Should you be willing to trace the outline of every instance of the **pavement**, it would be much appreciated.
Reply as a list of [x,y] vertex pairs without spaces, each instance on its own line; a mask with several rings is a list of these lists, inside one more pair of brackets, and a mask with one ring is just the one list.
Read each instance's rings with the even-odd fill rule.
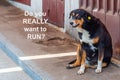
[[[72,69],[68,70],[67,68],[66,70],[66,65],[72,60],[75,58],[75,52],[77,47],[76,46],[72,44],[72,42],[67,34],[61,32],[55,28],[51,27],[53,26],[45,25],[34,25],[36,24],[30,25],[26,25],[22,23],[22,19],[26,17],[22,14],[24,14],[24,11],[10,5],[2,4],[3,5],[0,5],[0,29],[0,46],[3,51],[1,55],[7,54],[7,60],[4,56],[2,61],[0,61],[0,66],[5,65],[7,66],[7,64],[2,64],[3,61],[7,61],[8,58],[9,60],[9,56],[16,64],[16,66],[20,67],[20,69],[22,68],[26,75],[25,76],[27,77],[20,76],[24,79],[19,79],[22,80],[29,80],[28,74],[33,80],[119,80],[120,78],[120,68],[117,67],[111,64],[108,68],[104,68],[102,73],[98,74],[96,74],[94,69],[87,69],[85,74],[81,75],[77,75],[77,70],[78,72],[79,67]],[[44,37],[46,38],[42,40],[36,39],[27,39],[26,36],[29,33],[31,33],[31,32],[25,32],[24,29],[26,27],[40,27],[43,26],[47,28],[47,31],[43,34],[47,35]],[[17,75],[17,73],[11,75],[11,73],[7,73],[10,77],[14,76],[16,77]],[[8,77],[4,78],[4,76],[0,76],[0,79],[7,80],[8,80]],[[31,34],[36,34],[36,32],[32,32],[33,33]],[[15,78],[15,79],[12,80],[19,80]],[[7,67],[2,67],[5,68]]]
[[16,64],[14,64],[16,63],[12,61],[11,58],[6,55],[5,52],[3,52],[0,48],[0,80],[9,80],[7,79],[12,80],[32,80],[30,76],[27,75],[27,73],[25,73],[21,67]]

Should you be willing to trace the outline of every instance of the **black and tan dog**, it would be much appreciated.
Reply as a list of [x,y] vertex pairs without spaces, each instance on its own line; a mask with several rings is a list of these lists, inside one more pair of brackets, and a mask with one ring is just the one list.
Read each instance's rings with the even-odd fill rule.
[[80,41],[81,44],[78,44],[77,55],[76,60],[68,65],[67,68],[69,69],[75,67],[80,66],[80,68],[78,72],[78,74],[83,74],[85,72],[85,68],[87,67],[96,68],[95,72],[98,73],[100,73],[101,72],[103,67],[107,67],[111,61],[112,53],[113,52],[112,47],[112,41],[111,37],[109,33],[102,22],[98,19],[86,11],[82,9],[77,9],[72,11],[71,11],[70,15],[69,19],[70,17],[70,23],[72,27],[77,29]]

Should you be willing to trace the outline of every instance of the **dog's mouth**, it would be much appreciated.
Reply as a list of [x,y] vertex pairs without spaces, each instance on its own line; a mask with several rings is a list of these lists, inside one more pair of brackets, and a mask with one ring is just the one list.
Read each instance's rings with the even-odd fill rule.
[[74,28],[78,27],[79,26],[80,26],[79,20],[77,20],[77,19],[72,17],[71,19],[70,17],[70,25]]
[[72,25],[73,28],[75,28],[79,26],[79,24],[75,24],[77,25]]
[[73,24],[73,22],[70,22],[70,25],[74,28],[78,27],[80,24]]

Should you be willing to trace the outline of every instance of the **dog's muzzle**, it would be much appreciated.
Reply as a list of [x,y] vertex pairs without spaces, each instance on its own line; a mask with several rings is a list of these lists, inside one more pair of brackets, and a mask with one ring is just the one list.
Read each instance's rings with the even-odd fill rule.
[[70,24],[73,28],[77,28],[76,27],[80,25],[78,24],[74,25],[73,21],[72,23],[71,21]]

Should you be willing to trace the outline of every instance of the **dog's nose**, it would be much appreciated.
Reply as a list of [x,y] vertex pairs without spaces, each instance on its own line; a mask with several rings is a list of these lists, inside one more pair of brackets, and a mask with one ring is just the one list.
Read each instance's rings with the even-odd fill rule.
[[73,25],[73,22],[70,22],[70,25]]

